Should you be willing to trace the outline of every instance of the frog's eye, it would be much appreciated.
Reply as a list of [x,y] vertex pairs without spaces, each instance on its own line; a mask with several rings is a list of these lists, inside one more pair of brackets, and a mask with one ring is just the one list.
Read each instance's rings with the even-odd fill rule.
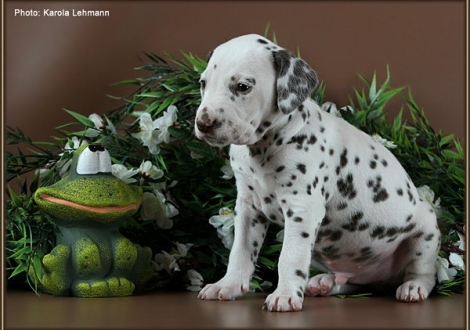
[[91,145],[83,150],[78,159],[77,166],[77,174],[88,174],[107,173],[111,173],[112,169],[111,164],[111,159],[109,154],[107,150],[103,147],[99,145]]

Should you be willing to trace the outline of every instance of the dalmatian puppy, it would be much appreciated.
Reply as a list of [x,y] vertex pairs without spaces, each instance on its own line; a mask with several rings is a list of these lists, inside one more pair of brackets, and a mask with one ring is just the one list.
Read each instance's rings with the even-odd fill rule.
[[[230,160],[236,178],[237,196],[235,211],[235,236],[226,274],[218,283],[206,285],[200,292],[198,298],[210,300],[232,300],[247,292],[258,255],[268,227],[272,222],[285,227],[284,241],[278,264],[279,281],[276,290],[266,298],[264,308],[270,311],[297,311],[302,309],[304,295],[326,295],[348,293],[358,285],[393,285],[398,301],[419,302],[425,300],[435,284],[435,263],[440,246],[440,234],[432,206],[419,198],[417,191],[410,178],[391,152],[365,134],[342,119],[323,111],[310,97],[318,84],[317,75],[307,63],[262,36],[252,34],[235,38],[217,47],[209,56],[208,66],[200,78],[202,100],[196,114],[195,133],[198,138],[213,146],[230,146]],[[309,270],[312,265],[326,272],[309,279]]]

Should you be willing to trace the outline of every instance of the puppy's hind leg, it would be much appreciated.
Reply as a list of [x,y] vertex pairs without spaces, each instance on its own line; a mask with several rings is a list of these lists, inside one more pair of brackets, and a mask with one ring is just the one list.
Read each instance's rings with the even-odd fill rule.
[[435,274],[436,272],[435,265],[440,247],[441,234],[437,225],[436,218],[430,205],[424,203],[421,209],[426,211],[418,213],[418,223],[426,220],[426,224],[421,226],[422,229],[415,231],[408,240],[409,248],[406,258],[411,261],[406,265],[405,270],[404,283],[396,290],[396,298],[401,301],[408,302],[419,302],[426,299],[435,285]]

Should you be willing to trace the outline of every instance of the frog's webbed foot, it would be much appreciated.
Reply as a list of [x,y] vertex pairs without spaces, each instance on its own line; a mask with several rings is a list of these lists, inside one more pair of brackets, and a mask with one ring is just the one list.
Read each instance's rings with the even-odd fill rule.
[[41,280],[40,281],[40,286],[41,290],[54,295],[68,295],[73,276],[70,272],[70,261],[71,249],[69,246],[60,244],[54,247],[50,253],[44,256],[42,261],[44,272]]
[[99,280],[77,281],[73,284],[72,290],[73,296],[84,297],[117,297],[133,295],[132,294],[135,288],[135,284],[125,278],[110,277],[105,279]]

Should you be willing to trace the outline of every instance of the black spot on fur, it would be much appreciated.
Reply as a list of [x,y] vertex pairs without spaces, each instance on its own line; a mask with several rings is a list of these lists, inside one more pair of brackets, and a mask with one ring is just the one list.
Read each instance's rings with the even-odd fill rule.
[[298,269],[297,269],[295,273],[295,274],[303,279],[307,279],[307,277],[306,273],[305,273],[302,271]]
[[307,190],[306,191],[308,195],[311,195],[311,189],[312,187],[309,183],[307,186]]
[[364,247],[366,248],[362,248],[359,253],[359,256],[353,259],[353,261],[358,262],[363,262],[371,259],[374,255],[372,251],[371,247]]
[[371,169],[375,169],[377,165],[376,161],[372,161],[374,160],[370,161],[370,165],[369,163]]
[[285,166],[280,166],[276,168],[275,171],[279,173],[280,172],[282,172],[285,168]]
[[348,206],[346,202],[343,201],[339,203],[337,207],[337,210],[342,210],[346,208]]
[[334,260],[334,259],[338,259],[340,257],[339,252],[340,251],[339,247],[332,245],[327,246],[322,248],[322,253],[326,258]]
[[307,144],[308,144],[312,145],[316,143],[317,139],[315,135],[313,134],[311,134],[307,142]]
[[321,226],[326,226],[331,223],[331,219],[329,219],[329,218],[325,216],[322,221]]
[[337,182],[337,187],[340,193],[343,197],[346,197],[351,200],[352,199],[356,197],[357,193],[355,189],[353,181],[353,177],[351,173],[350,173],[345,177],[347,178],[340,178]]
[[412,238],[419,238],[425,233],[421,231],[420,231],[418,232],[412,236],[414,237]]
[[344,147],[343,151],[340,156],[340,165],[343,169],[347,164],[348,162],[347,155],[347,149],[345,148]]
[[357,230],[359,221],[363,218],[364,215],[363,212],[357,212],[353,214],[348,223],[342,226],[342,228],[352,232]]
[[306,165],[304,164],[297,164],[297,170],[298,170],[303,174],[307,173],[306,172]]
[[313,182],[313,188],[317,188],[316,187],[318,183],[319,182],[318,177],[315,177],[314,181]]
[[249,148],[249,155],[252,157],[254,157],[258,155],[261,155],[262,153],[261,149],[257,147],[251,146],[247,147]]
[[332,241],[337,241],[341,239],[343,232],[340,230],[335,230],[334,232],[333,230],[329,236],[329,239]]
[[434,235],[435,234],[430,234],[424,237],[425,241],[431,241],[433,239]]
[[376,226],[378,227],[375,227],[371,234],[372,239],[373,238],[376,238],[381,239],[385,237],[385,227],[381,226]]
[[403,228],[401,228],[401,232],[404,233],[405,233],[409,232],[415,228],[416,224],[414,223],[410,223],[410,224]]
[[373,201],[376,203],[383,201],[385,201],[389,196],[386,190],[382,188],[381,188],[373,198]]

